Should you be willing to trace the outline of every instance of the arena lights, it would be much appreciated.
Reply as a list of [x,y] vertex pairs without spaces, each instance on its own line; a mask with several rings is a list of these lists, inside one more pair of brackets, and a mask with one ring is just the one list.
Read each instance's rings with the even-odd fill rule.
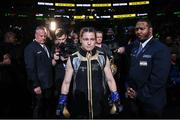
[[75,9],[68,9],[68,11],[75,11]]
[[68,15],[54,15],[55,18],[62,18],[60,17],[66,18],[70,18],[70,16]]
[[175,12],[172,14],[179,15],[180,13],[180,12]]
[[77,7],[91,7],[91,4],[76,4]]
[[91,11],[91,9],[87,9],[87,11]]
[[37,17],[40,17],[45,16],[43,14],[39,13],[34,15]]
[[50,21],[49,29],[52,31],[55,31],[57,27],[57,25],[56,21],[52,20],[54,21]]
[[[74,20],[79,20],[77,19],[82,20],[86,20],[84,19],[88,20],[86,19],[93,20],[94,18],[94,16],[90,16],[80,15],[78,16],[74,16]],[[103,16],[95,16],[96,19],[101,19],[99,18],[104,19],[108,19],[112,17],[109,15],[105,15]]]
[[106,15],[104,16],[100,16],[100,18],[107,19],[107,18],[111,18],[111,16],[110,15]]
[[42,17],[38,17],[40,16],[36,17],[36,20],[38,20],[42,21],[46,18]]
[[137,2],[129,2],[129,6],[136,5],[143,5],[150,4],[150,2],[148,1],[141,1]]
[[136,16],[147,16],[149,14],[147,13],[140,13],[136,14]]
[[[90,5],[92,4],[81,4],[67,3],[57,3],[43,2],[39,2],[36,4],[46,6],[54,6],[55,3],[55,6],[66,7],[76,7],[74,6],[79,7],[92,7],[90,6],[95,7],[104,7],[119,6],[127,6],[128,4],[128,3],[112,3],[114,4],[108,3],[97,3]],[[130,6],[135,5],[145,5],[151,3],[148,1],[140,1],[136,2],[129,2],[129,7]]]
[[28,17],[28,15],[20,14],[19,13],[18,17],[24,18]]
[[66,7],[75,7],[75,4],[71,3],[55,3],[55,6]]
[[99,19],[100,17],[101,16],[97,16],[96,14],[96,19]]
[[123,14],[121,15],[113,15],[113,18],[116,18],[114,19],[119,18],[129,18],[136,17],[136,14]]
[[48,8],[49,11],[55,11],[55,8]]
[[63,15],[62,17],[66,18],[70,18],[70,16],[68,15]]
[[36,4],[46,6],[53,6],[54,4],[55,3],[43,2],[39,2]]
[[165,13],[157,13],[156,16],[165,16]]
[[17,14],[13,13],[5,13],[5,16],[15,16]]
[[111,3],[103,3],[101,4],[92,4],[92,7],[111,7]]
[[127,3],[113,3],[113,6],[127,6],[129,4]]
[[73,16],[74,19],[85,19],[85,15],[81,15],[79,16]]
[[86,16],[87,19],[94,19],[94,16]]
[[54,15],[55,18],[59,18],[63,16],[61,15]]

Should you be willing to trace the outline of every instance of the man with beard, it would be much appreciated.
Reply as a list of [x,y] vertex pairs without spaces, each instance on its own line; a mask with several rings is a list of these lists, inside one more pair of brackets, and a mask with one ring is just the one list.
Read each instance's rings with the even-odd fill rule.
[[130,103],[129,105],[131,109],[129,116],[133,114],[132,118],[133,117],[136,117],[155,118],[161,117],[163,110],[164,107],[166,103],[166,82],[168,77],[170,66],[170,53],[167,47],[158,40],[157,39],[153,37],[153,29],[151,24],[149,20],[143,19],[137,21],[135,28],[135,33],[137,37],[137,40],[136,40],[131,44],[125,47],[120,47],[117,51],[117,52],[122,53],[126,52],[126,53],[130,52],[130,65],[128,78],[127,85],[127,90],[126,94],[128,99]]

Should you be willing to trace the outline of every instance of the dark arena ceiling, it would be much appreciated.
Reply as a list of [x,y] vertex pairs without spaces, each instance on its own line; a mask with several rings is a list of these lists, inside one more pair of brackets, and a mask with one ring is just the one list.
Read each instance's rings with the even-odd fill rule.
[[[31,31],[33,31],[37,25],[42,24],[49,27],[51,21],[54,20],[57,22],[57,27],[62,26],[68,29],[73,26],[77,30],[84,26],[93,26],[97,28],[103,28],[105,29],[110,27],[118,31],[119,34],[124,34],[124,31],[130,26],[134,25],[136,20],[140,18],[147,18],[151,20],[155,27],[155,31],[164,31],[167,26],[180,26],[180,0],[7,0],[1,1],[0,8],[0,15],[1,19],[0,28],[0,33],[8,30],[9,29],[17,29],[25,34],[23,35],[28,37],[26,39],[33,38]],[[177,27],[175,28],[179,31]]]
[[0,16],[8,25],[8,22],[17,22],[26,21],[30,22],[35,21],[41,21],[39,22],[45,21],[48,19],[65,19],[65,21],[82,22],[95,22],[103,20],[106,21],[112,21],[109,23],[116,21],[120,22],[123,21],[128,22],[134,19],[139,18],[150,18],[154,20],[161,19],[174,18],[179,20],[180,16],[180,1],[178,0],[7,0],[0,3],[0,9],[1,13]]
[[[8,16],[31,17],[35,16],[34,17],[38,16],[38,14],[42,15],[44,17],[58,17],[69,16],[70,19],[74,19],[73,15],[74,16],[79,16],[83,15],[88,16],[93,16],[95,20],[98,15],[101,19],[101,16],[112,16],[109,18],[113,18],[113,15],[134,14],[143,14],[147,13],[147,15],[172,13],[170,12],[180,12],[180,1],[178,0],[125,0],[7,0],[0,4],[1,8],[0,8],[2,17],[3,16]],[[130,5],[131,2],[145,2],[143,1],[150,2],[140,5]]]

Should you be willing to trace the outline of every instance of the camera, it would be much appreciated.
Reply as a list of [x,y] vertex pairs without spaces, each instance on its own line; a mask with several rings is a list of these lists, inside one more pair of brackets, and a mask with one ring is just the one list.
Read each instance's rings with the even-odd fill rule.
[[59,53],[59,56],[61,56],[65,58],[66,58],[70,57],[68,56],[75,52],[75,48],[76,49],[74,45],[71,43],[65,43],[67,44],[63,43],[59,43],[61,44],[56,44],[55,49],[57,49]]

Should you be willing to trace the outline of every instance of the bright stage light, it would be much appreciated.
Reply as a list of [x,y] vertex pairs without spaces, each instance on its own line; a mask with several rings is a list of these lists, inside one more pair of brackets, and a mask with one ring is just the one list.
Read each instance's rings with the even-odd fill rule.
[[57,27],[57,23],[55,21],[51,21],[50,24],[49,28],[51,31],[55,31]]

